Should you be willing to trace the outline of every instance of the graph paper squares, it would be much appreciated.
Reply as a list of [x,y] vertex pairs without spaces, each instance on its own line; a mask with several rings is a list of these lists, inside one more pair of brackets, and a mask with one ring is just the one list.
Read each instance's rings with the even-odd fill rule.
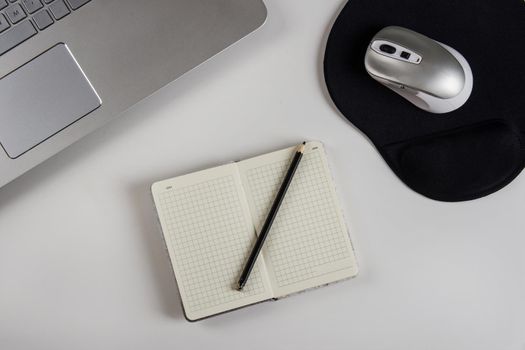
[[[266,243],[266,249],[280,288],[281,287],[321,275],[323,271],[317,267],[351,257],[352,253],[345,241],[346,232],[341,232],[342,229],[338,219],[338,211],[330,189],[330,179],[326,174],[320,151],[305,154],[299,166],[272,227]],[[252,198],[255,204],[256,210],[254,217],[256,227],[260,228],[286,173],[289,163],[289,159],[248,170],[247,177]]]
[[214,168],[153,184],[152,189],[164,235],[183,301],[185,313],[191,321],[272,298],[278,298],[300,291],[357,275],[357,267],[351,244],[344,224],[321,143],[309,143],[305,153],[271,229],[263,250],[245,287],[242,292],[235,289],[237,280],[256,239],[255,231],[260,229],[285,175],[293,152],[293,147],[237,163]]
[[204,182],[180,189],[174,189],[160,194],[161,206],[166,224],[167,232],[165,232],[176,253],[174,257],[178,266],[182,266],[180,275],[177,275],[178,284],[188,297],[186,306],[195,311],[202,310],[265,292],[257,264],[242,294],[232,288],[236,283],[255,237],[254,233],[247,232],[246,228],[250,223],[245,222],[233,177],[229,176]]

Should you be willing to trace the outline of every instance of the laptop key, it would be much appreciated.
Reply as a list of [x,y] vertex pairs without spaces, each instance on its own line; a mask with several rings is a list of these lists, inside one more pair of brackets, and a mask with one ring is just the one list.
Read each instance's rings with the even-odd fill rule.
[[42,30],[46,28],[54,22],[51,16],[47,11],[48,10],[43,10],[37,13],[32,17],[39,30]]
[[73,10],[75,10],[79,8],[90,1],[91,0],[67,0],[67,1]]
[[70,13],[69,9],[68,8],[65,4],[63,0],[55,0],[49,7],[52,13],[56,20],[58,20],[64,17]]
[[4,16],[5,15],[0,14],[0,33],[4,31],[5,30],[10,27],[10,26],[7,20]]
[[40,0],[22,0],[22,2],[24,5],[28,13],[31,14],[42,8],[43,6]]
[[22,8],[19,4],[15,4],[10,6],[5,10],[5,12],[9,19],[13,24],[17,23],[23,19],[26,18],[26,14]]
[[2,55],[31,37],[37,33],[37,31],[29,20],[27,20],[22,22],[18,25],[0,35],[0,55]]

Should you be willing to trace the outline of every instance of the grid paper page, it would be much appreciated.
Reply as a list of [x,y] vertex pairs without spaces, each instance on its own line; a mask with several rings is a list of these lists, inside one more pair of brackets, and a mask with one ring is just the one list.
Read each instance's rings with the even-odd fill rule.
[[255,238],[252,224],[243,212],[234,175],[228,175],[178,188],[172,188],[158,193],[156,198],[159,215],[175,272],[177,281],[187,316],[191,314],[198,318],[224,311],[258,301],[257,296],[263,296],[262,300],[268,299],[269,289],[264,283],[260,264],[256,265],[248,283],[242,293],[233,289]]
[[[314,146],[312,150],[305,153],[269,234],[264,251],[269,274],[273,276],[279,288],[285,288],[297,283],[319,278],[341,270],[350,269],[349,275],[357,274],[354,253],[339,208],[328,169],[323,159],[325,155],[321,145]],[[293,150],[277,160],[268,157],[252,167],[248,165],[242,168],[247,193],[252,206],[252,216],[259,231],[285,175],[293,154]],[[287,288],[291,293],[295,288]]]

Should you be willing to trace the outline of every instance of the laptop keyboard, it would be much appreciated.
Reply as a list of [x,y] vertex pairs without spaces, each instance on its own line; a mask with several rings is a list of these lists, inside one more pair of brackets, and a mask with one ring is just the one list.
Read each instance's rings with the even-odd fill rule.
[[0,0],[0,56],[12,49],[33,36],[39,32],[44,30],[56,22],[62,19],[91,0]]

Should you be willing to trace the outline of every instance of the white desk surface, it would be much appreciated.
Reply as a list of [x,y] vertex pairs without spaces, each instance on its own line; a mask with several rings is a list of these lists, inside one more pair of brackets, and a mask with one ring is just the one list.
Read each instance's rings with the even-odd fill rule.
[[[0,348],[5,350],[134,349],[428,349],[525,350],[525,179],[523,175],[502,191],[480,200],[456,204],[434,202],[413,192],[397,179],[368,140],[335,110],[325,92],[321,67],[324,43],[330,26],[343,1],[266,0],[270,18],[259,31],[129,110],[122,118],[81,141],[0,190]],[[187,323],[182,314],[178,293],[157,225],[149,189],[153,181],[292,145],[306,138],[324,141],[362,270],[358,278],[274,302],[265,303],[197,323]]]

